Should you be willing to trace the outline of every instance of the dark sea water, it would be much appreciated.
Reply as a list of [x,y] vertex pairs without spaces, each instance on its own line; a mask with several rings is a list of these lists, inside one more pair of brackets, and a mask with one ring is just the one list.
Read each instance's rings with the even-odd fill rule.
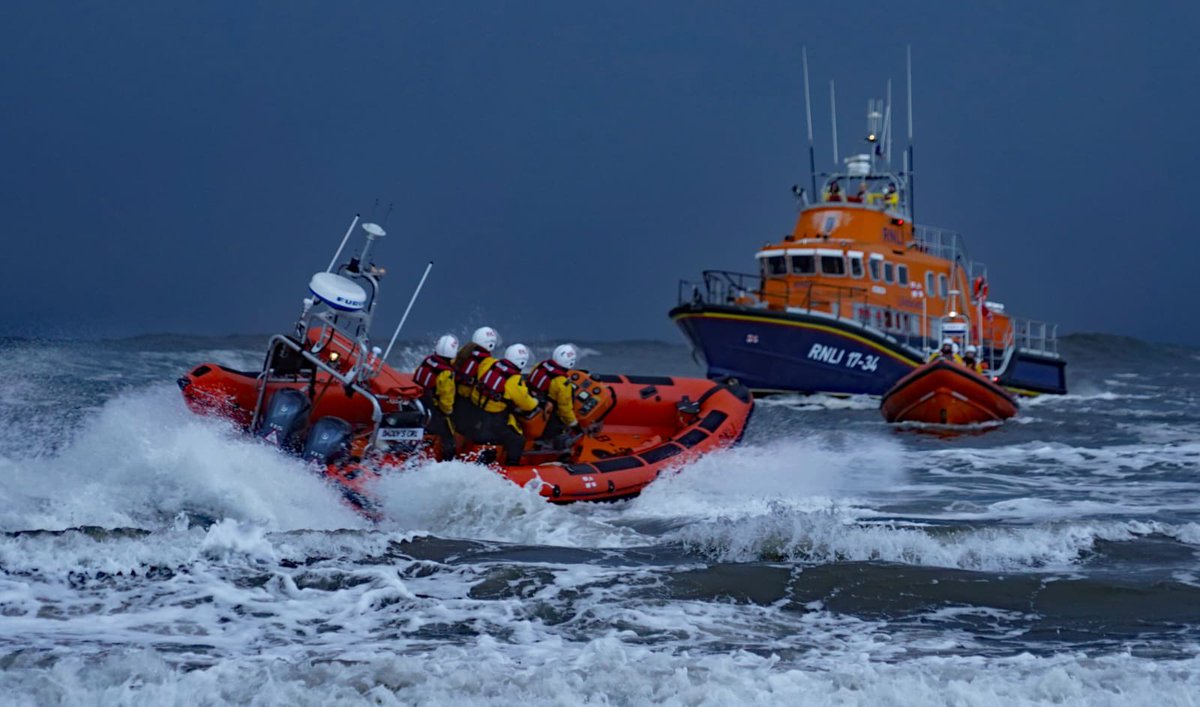
[[[1064,342],[1071,395],[1026,401],[1016,420],[953,438],[883,424],[875,400],[789,397],[760,401],[743,446],[711,456],[653,484],[640,498],[615,504],[552,506],[481,467],[453,462],[390,475],[378,487],[387,518],[377,526],[362,520],[300,463],[187,411],[173,380],[200,360],[256,368],[265,337],[218,338],[156,337],[97,343],[0,340],[0,702],[7,704],[541,704],[1200,705],[1200,351],[1087,334]],[[589,343],[582,365],[601,371],[699,375],[684,347],[651,343]]]

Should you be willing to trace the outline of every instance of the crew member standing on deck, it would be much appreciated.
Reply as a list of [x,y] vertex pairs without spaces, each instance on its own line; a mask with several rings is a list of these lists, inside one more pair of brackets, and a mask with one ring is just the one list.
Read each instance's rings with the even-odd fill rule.
[[530,355],[528,348],[522,344],[514,344],[506,350],[504,359],[490,359],[481,365],[479,379],[471,398],[478,420],[471,434],[472,441],[478,444],[501,444],[505,454],[505,464],[509,466],[519,464],[524,450],[525,438],[521,427],[514,417],[514,413],[529,415],[538,408],[538,401],[531,396],[522,378],[521,371],[527,365]]
[[827,202],[841,202],[843,199],[840,191],[840,187],[837,181],[831,181],[824,194],[824,200]]
[[978,358],[978,351],[976,345],[968,345],[965,349],[962,361],[965,366],[977,373],[982,373],[982,365]]
[[939,358],[951,361],[955,363],[962,364],[963,360],[960,355],[956,352],[956,346],[953,340],[949,338],[945,338],[942,343],[940,350],[932,353],[929,360],[933,360]]
[[[487,326],[479,328],[473,333],[471,343],[461,349],[456,356],[454,366],[458,400],[469,401],[485,364],[495,361],[490,354],[498,346],[500,338],[496,330]],[[471,436],[478,417],[475,406],[469,404],[455,405],[453,419],[454,427],[461,434]]]
[[422,400],[430,417],[425,429],[439,439],[439,458],[444,461],[453,459],[455,455],[455,443],[454,430],[451,420],[455,407],[456,387],[453,361],[459,350],[459,341],[454,335],[446,334],[439,338],[433,354],[426,357],[413,373],[413,381],[422,387]]
[[527,377],[527,381],[530,392],[539,400],[553,403],[554,408],[541,437],[542,440],[555,442],[557,447],[569,435],[578,433],[579,425],[574,412],[573,401],[574,390],[568,378],[568,372],[576,366],[579,351],[571,344],[563,344],[555,348],[551,358],[536,365]]

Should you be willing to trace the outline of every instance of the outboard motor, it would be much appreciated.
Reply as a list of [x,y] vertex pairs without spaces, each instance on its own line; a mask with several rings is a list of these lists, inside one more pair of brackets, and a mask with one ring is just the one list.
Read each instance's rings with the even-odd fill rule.
[[270,398],[255,435],[293,454],[300,450],[300,438],[307,424],[311,406],[309,398],[301,391],[290,388],[283,388],[274,393]]
[[348,453],[353,430],[351,424],[340,418],[332,416],[328,416],[319,419],[313,425],[310,431],[301,456],[304,461],[314,461],[324,465],[341,461]]

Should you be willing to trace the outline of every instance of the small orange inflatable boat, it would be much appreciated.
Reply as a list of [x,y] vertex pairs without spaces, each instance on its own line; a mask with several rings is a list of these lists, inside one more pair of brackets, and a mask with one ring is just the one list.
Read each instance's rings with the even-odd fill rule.
[[938,424],[962,425],[1004,420],[1016,414],[1017,408],[1015,398],[997,384],[963,365],[943,359],[936,359],[921,366],[898,381],[881,399],[881,411],[887,422],[916,422]]
[[[411,374],[398,372],[384,363],[388,352],[369,345],[368,336],[383,272],[365,259],[372,243],[386,235],[376,224],[362,224],[368,238],[360,256],[337,268],[314,275],[293,335],[272,336],[261,371],[242,372],[209,362],[195,367],[178,381],[188,406],[198,413],[225,416],[253,435],[309,461],[340,488],[350,503],[373,516],[370,481],[414,460],[433,459],[436,440],[425,432],[428,416]],[[520,486],[535,484],[540,494],[555,502],[616,499],[635,495],[665,470],[676,468],[704,454],[729,446],[740,440],[754,403],[747,389],[733,382],[654,376],[597,375],[577,370],[569,372],[574,412],[585,433],[552,446],[534,441],[527,442],[520,464],[506,467],[495,464],[496,449],[457,442],[467,459],[483,462]],[[538,440],[550,412],[543,409],[540,417],[525,421],[527,440]]]

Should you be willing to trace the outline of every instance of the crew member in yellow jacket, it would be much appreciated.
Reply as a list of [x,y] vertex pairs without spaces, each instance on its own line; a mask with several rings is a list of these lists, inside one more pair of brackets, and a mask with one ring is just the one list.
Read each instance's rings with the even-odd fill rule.
[[952,361],[961,365],[963,361],[961,357],[957,352],[955,343],[952,339],[947,338],[943,340],[940,350],[933,352],[928,359],[931,361],[940,358]]
[[440,459],[445,460],[453,459],[455,455],[455,439],[451,418],[454,413],[456,392],[455,375],[453,360],[459,349],[458,339],[449,333],[441,337],[436,344],[434,353],[425,358],[414,372],[412,380],[422,388],[422,400],[430,417],[425,429],[438,438]]
[[527,377],[527,384],[531,393],[541,401],[553,403],[554,410],[541,437],[542,440],[554,442],[557,447],[565,446],[569,436],[578,433],[579,424],[575,415],[573,401],[574,389],[568,377],[569,372],[576,366],[578,355],[576,347],[571,344],[563,344],[555,348],[551,358],[536,365]]
[[[490,366],[494,361],[491,354],[499,345],[499,334],[491,327],[485,326],[479,328],[473,333],[471,342],[459,350],[454,360],[455,376],[458,400],[469,401],[472,393],[479,380],[484,365]],[[456,430],[469,436],[477,423],[477,407],[469,404],[462,404],[455,407],[452,419]]]
[[979,359],[978,354],[978,348],[974,345],[966,345],[962,359],[963,364],[970,369],[978,373],[982,374],[983,370],[982,363]]
[[528,348],[522,344],[514,344],[506,348],[504,359],[485,361],[481,364],[477,384],[471,394],[471,400],[476,410],[476,425],[467,433],[476,444],[501,444],[504,450],[506,466],[519,464],[524,448],[525,439],[521,427],[513,416],[514,412],[528,415],[537,409],[539,403],[529,392],[521,376],[522,369],[527,365],[530,355]]

